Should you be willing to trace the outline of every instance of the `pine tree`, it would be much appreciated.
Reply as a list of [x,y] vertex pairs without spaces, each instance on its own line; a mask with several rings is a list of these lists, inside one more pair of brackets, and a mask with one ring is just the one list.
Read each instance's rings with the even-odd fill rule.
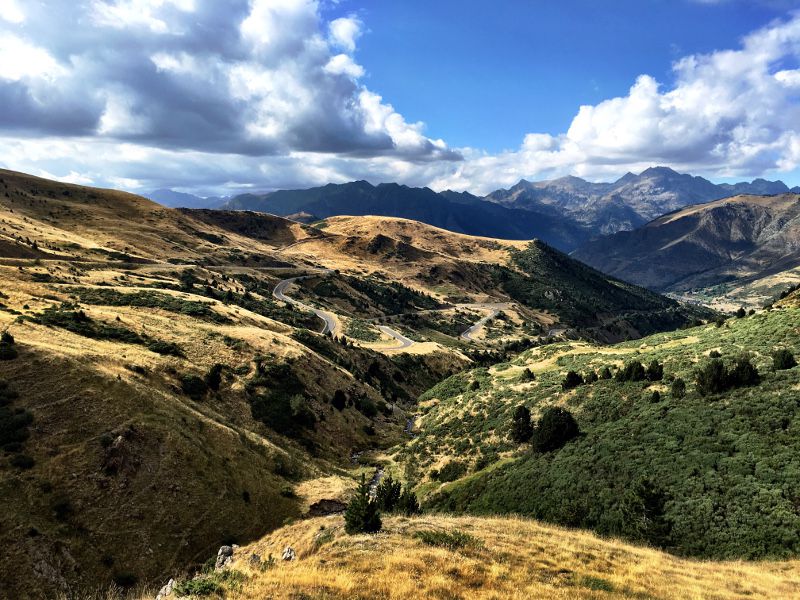
[[371,498],[369,486],[363,474],[355,495],[348,505],[345,514],[345,529],[347,533],[351,535],[361,533],[374,533],[381,530],[382,524],[378,507],[377,502]]
[[407,516],[413,516],[422,512],[416,495],[410,488],[407,487],[403,489],[398,502],[397,510]]
[[531,421],[531,414],[527,407],[521,405],[516,408],[512,419],[511,436],[516,443],[524,443],[529,441],[533,433],[533,427]]
[[398,504],[401,494],[401,485],[399,481],[394,481],[390,474],[381,482],[376,491],[376,501],[380,510],[387,512],[393,512]]

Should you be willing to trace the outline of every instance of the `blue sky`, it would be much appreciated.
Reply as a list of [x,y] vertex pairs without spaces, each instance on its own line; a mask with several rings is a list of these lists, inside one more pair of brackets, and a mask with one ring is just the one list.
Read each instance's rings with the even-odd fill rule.
[[425,121],[430,135],[445,138],[452,146],[476,146],[492,152],[516,148],[524,131],[556,134],[566,131],[580,104],[595,104],[606,98],[624,95],[638,75],[647,73],[666,83],[672,81],[671,62],[687,54],[706,53],[733,45],[741,37],[783,15],[791,5],[800,6],[800,2],[656,0],[592,0],[540,1],[430,0],[372,1],[344,0],[330,9],[331,16],[359,15],[367,29],[360,41],[356,59],[367,70],[366,84],[385,97],[408,119]]
[[559,1],[395,0],[0,0],[0,166],[70,182],[121,188],[139,192],[165,187],[205,195],[309,186],[360,179],[485,193],[517,182],[573,175],[606,181],[659,164],[724,182],[764,176],[800,186],[800,0],[563,0]]

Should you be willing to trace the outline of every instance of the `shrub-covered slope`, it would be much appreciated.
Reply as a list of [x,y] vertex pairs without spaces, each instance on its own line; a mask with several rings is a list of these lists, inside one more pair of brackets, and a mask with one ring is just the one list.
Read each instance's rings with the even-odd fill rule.
[[[788,308],[727,321],[722,327],[710,325],[607,347],[578,343],[553,345],[528,351],[509,364],[459,373],[423,394],[423,413],[418,422],[419,435],[395,456],[426,498],[428,507],[477,514],[518,513],[553,522],[646,541],[682,554],[709,557],[760,557],[797,556],[800,547],[800,368],[774,370],[773,352],[782,348],[800,354],[800,309]],[[573,413],[582,433],[556,451],[538,452],[511,439],[513,413],[520,404],[529,408],[535,420],[547,406],[561,406]],[[697,371],[716,360],[722,361],[721,370],[732,377],[727,391],[700,395],[695,382]],[[625,381],[602,378],[635,361],[664,366],[662,381]],[[736,384],[736,359],[745,352],[759,372],[760,383]],[[565,390],[565,379],[570,370],[593,382]],[[685,382],[685,395],[681,394],[674,377]],[[637,369],[623,370],[638,380]]]

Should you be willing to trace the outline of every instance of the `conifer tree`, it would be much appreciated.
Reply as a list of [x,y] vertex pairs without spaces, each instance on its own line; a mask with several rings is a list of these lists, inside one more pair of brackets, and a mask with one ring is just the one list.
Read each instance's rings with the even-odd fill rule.
[[382,524],[377,502],[371,498],[369,485],[363,474],[360,483],[354,496],[348,505],[345,514],[345,529],[347,533],[351,535],[361,533],[374,533],[381,530]]

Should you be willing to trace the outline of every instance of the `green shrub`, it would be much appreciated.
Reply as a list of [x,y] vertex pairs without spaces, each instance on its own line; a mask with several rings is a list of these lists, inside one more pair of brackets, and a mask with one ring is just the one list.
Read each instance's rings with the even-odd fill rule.
[[6,361],[15,359],[18,357],[18,353],[15,347],[12,345],[0,343],[0,360]]
[[395,510],[399,502],[401,494],[401,485],[399,481],[394,481],[390,473],[384,478],[377,487],[375,499],[380,510],[386,512],[391,512]]
[[787,349],[779,349],[772,354],[773,362],[773,366],[775,370],[784,370],[794,368],[797,364],[796,359],[791,351]]
[[219,391],[222,380],[222,373],[225,366],[218,363],[213,365],[205,376],[205,382],[208,388],[215,392]]
[[575,371],[569,370],[561,384],[563,390],[570,390],[576,388],[584,383],[583,377]]
[[579,435],[579,428],[577,423],[570,412],[560,407],[547,407],[538,421],[532,435],[532,445],[538,452],[547,452],[559,449],[571,440]]
[[382,526],[379,509],[377,502],[371,498],[370,493],[369,485],[366,481],[365,476],[362,474],[360,483],[353,498],[348,505],[345,514],[345,531],[351,535],[361,533],[375,533],[381,530]]
[[4,331],[0,336],[0,344],[6,344],[12,347],[15,343],[15,339],[8,331]]
[[184,393],[197,402],[202,399],[208,391],[208,387],[204,379],[194,374],[189,374],[181,377],[181,388]]
[[653,382],[661,381],[663,378],[663,366],[657,360],[653,360],[648,367],[646,371],[646,380]]
[[342,411],[346,407],[347,399],[345,393],[341,390],[336,390],[332,399],[331,403],[337,410]]
[[599,378],[597,373],[593,370],[589,370],[584,376],[584,382],[587,384],[592,384],[598,381]]
[[172,342],[160,341],[153,341],[147,345],[148,350],[161,355],[180,357],[184,357],[184,354],[180,346]]
[[608,366],[604,366],[600,373],[600,379],[604,380],[608,380],[612,379],[612,374],[611,370]]
[[441,482],[451,482],[463,476],[467,471],[467,464],[460,461],[451,460],[447,463],[439,470],[438,479]]
[[685,397],[686,391],[686,385],[683,379],[677,378],[672,382],[671,389],[671,394],[673,398],[677,399],[681,399]]
[[759,384],[760,376],[756,368],[748,357],[739,357],[734,362],[731,368],[726,368],[721,359],[713,359],[696,371],[696,386],[699,393],[704,396],[721,393],[732,388],[754,385]]
[[403,490],[398,501],[397,507],[397,511],[407,516],[411,516],[419,514],[422,512],[419,502],[415,493],[408,487],[403,488]]
[[647,371],[640,361],[632,361],[625,364],[623,368],[617,371],[615,378],[617,381],[624,382],[629,382],[644,381],[647,377]]
[[511,433],[512,440],[517,443],[524,443],[528,442],[533,434],[533,427],[531,421],[531,414],[529,409],[523,405],[519,405],[515,410],[512,418]]

